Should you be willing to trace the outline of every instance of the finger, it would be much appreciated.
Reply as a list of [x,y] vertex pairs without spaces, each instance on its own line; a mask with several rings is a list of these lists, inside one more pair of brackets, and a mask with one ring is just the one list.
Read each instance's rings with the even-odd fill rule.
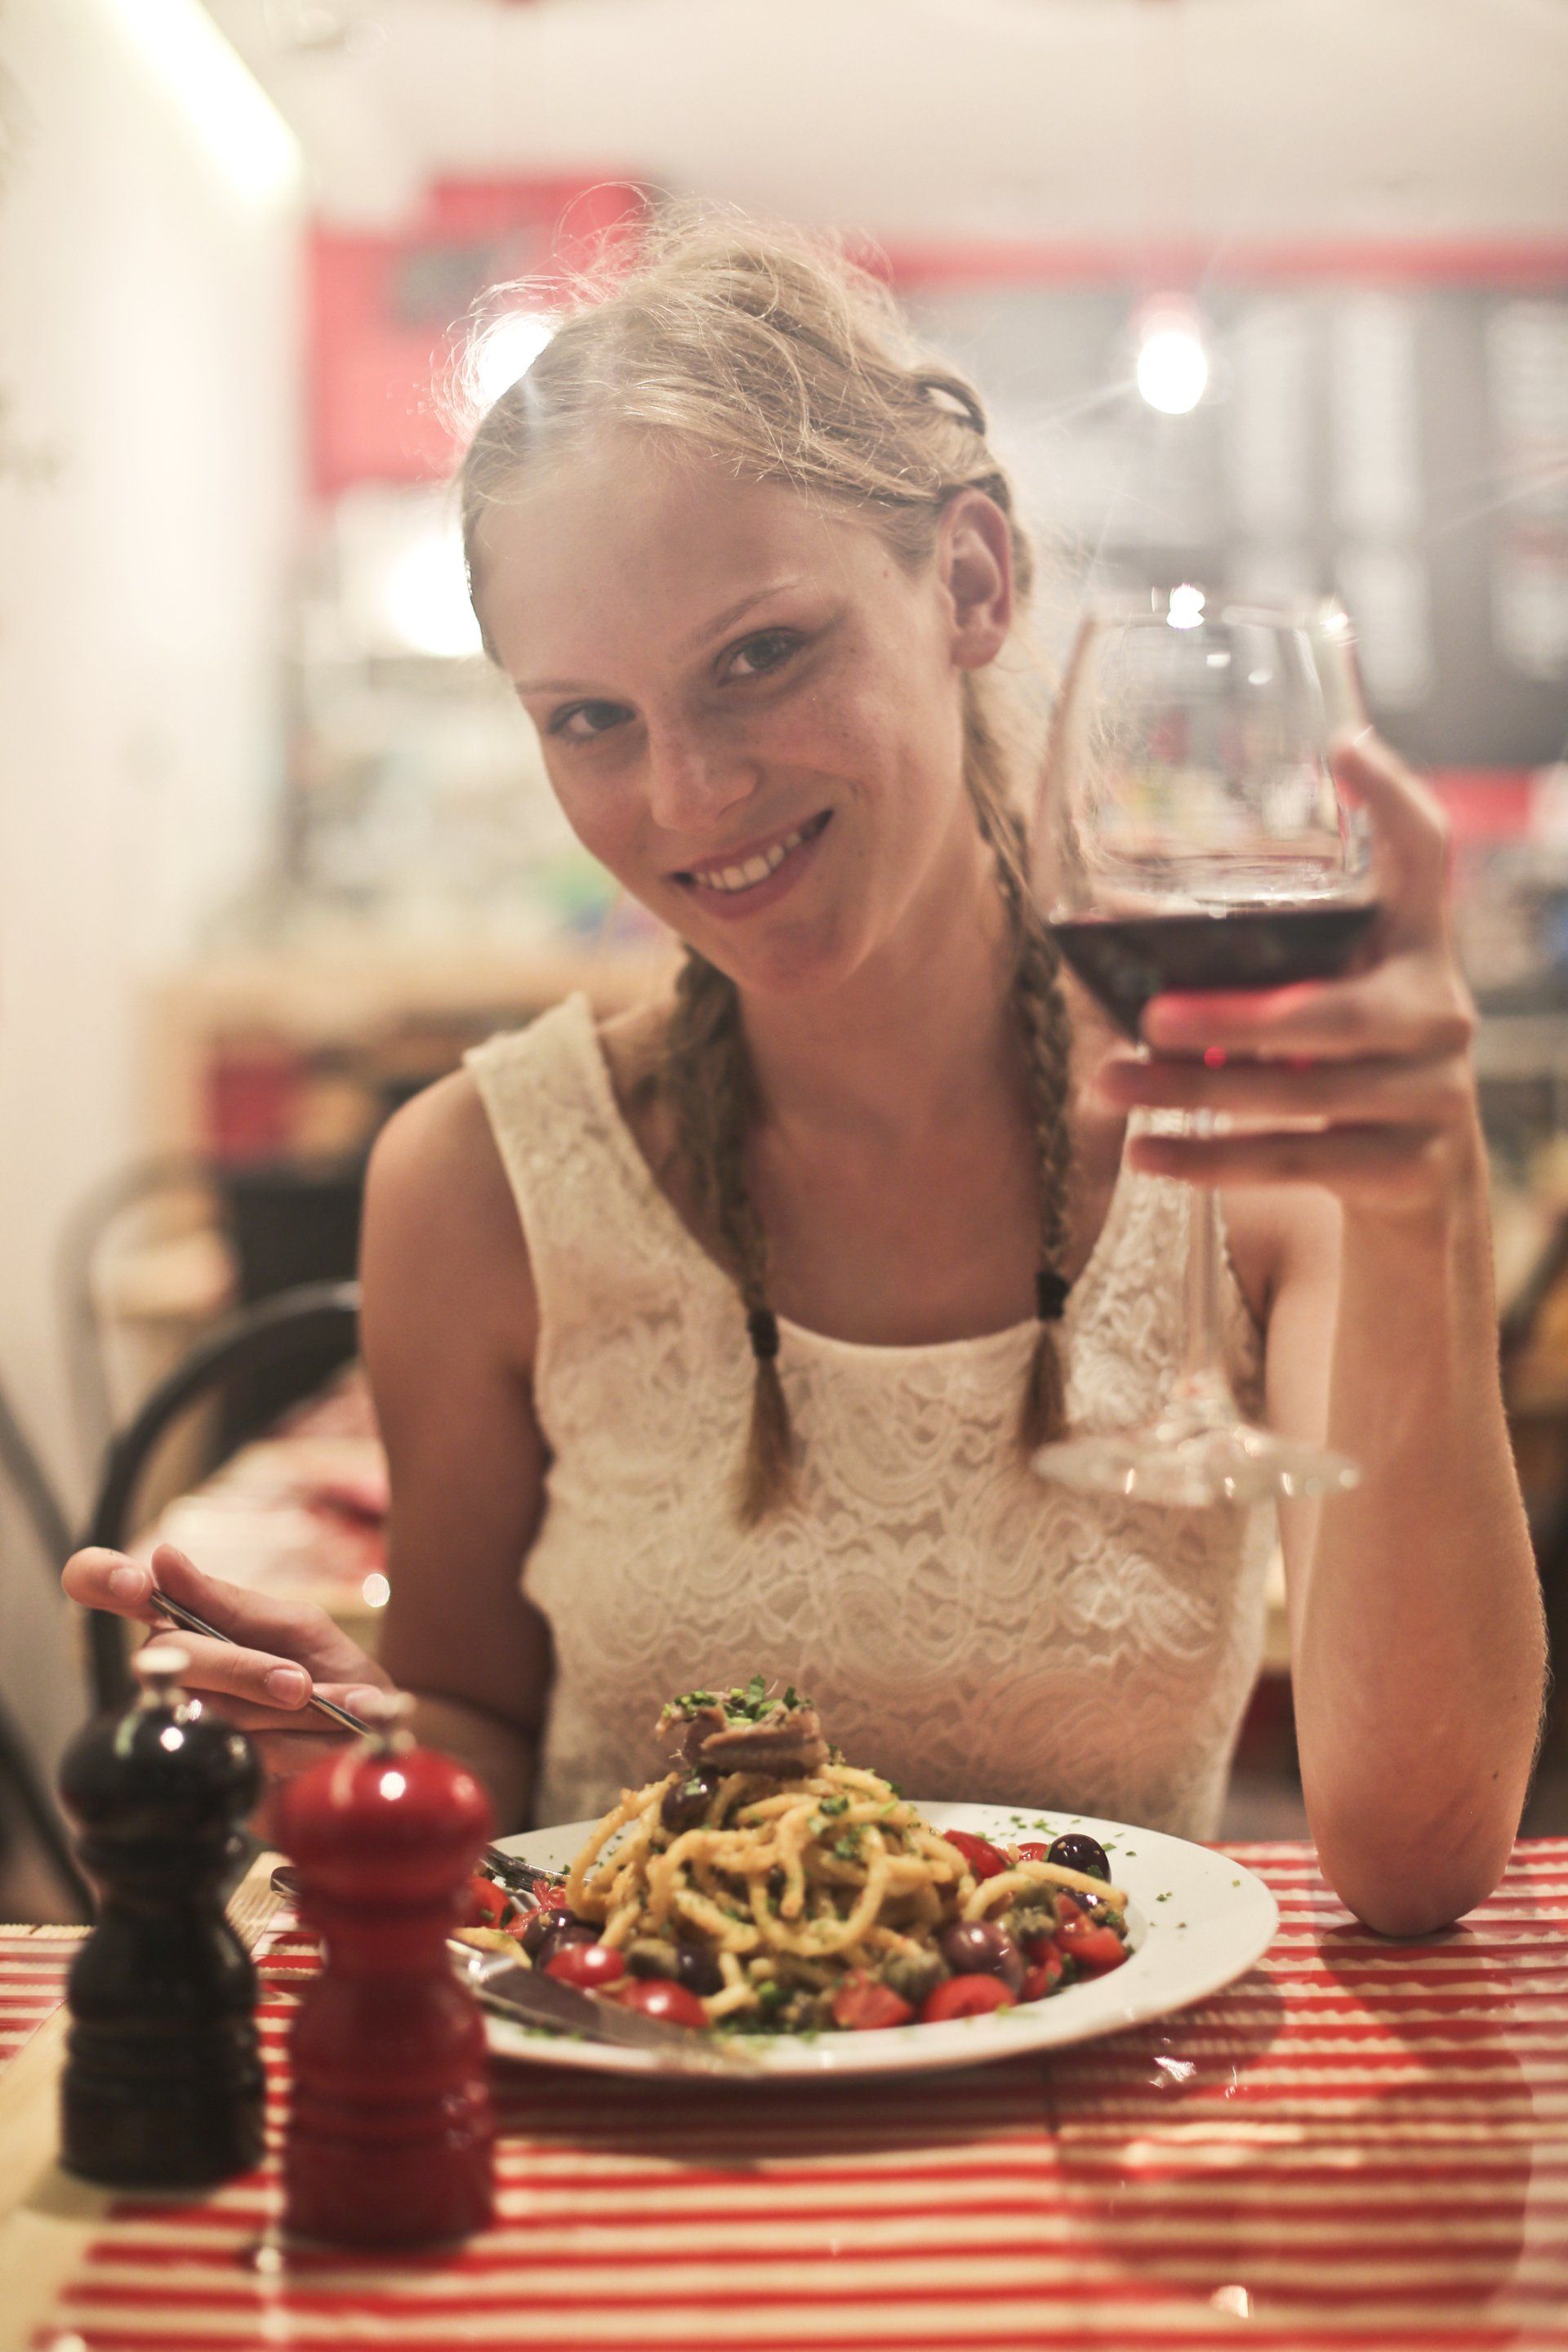
[[1142,1024],[1144,1039],[1157,1053],[1346,1059],[1360,1057],[1434,1058],[1468,1052],[1475,1028],[1474,1014],[1446,968],[1424,961],[1406,956],[1350,980],[1301,982],[1272,990],[1170,993],[1151,999]]
[[[313,1688],[311,1675],[297,1662],[271,1654],[195,1635],[172,1624],[166,1628],[188,1656],[189,1664],[181,1677],[184,1686],[195,1692],[219,1694],[254,1705],[295,1712],[305,1706]],[[162,1639],[165,1629],[161,1627],[157,1638]]]
[[[326,1727],[322,1718],[309,1707],[295,1715],[273,1706],[261,1706],[205,1687],[195,1693],[204,1713],[249,1736],[269,1734],[299,1738],[321,1735]],[[300,1727],[306,1723],[315,1728],[309,1734]],[[351,1736],[344,1732],[338,1735],[344,1740]]]
[[154,1613],[151,1600],[153,1577],[145,1564],[136,1562],[121,1552],[92,1546],[75,1552],[66,1563],[60,1577],[66,1595],[77,1603],[146,1622],[151,1622]]
[[1232,1058],[1216,1060],[1157,1056],[1142,1061],[1119,1059],[1102,1065],[1096,1080],[1105,1099],[1121,1108],[1159,1108],[1253,1118],[1339,1118],[1363,1121],[1436,1122],[1458,1114],[1471,1094],[1462,1070],[1450,1057],[1368,1057],[1334,1062],[1288,1058]]
[[[232,1698],[224,1691],[201,1691],[202,1705],[240,1731],[289,1731],[296,1727],[324,1732],[330,1718],[320,1714],[314,1700],[330,1698],[353,1715],[367,1717],[378,1699],[386,1697],[383,1688],[355,1682],[317,1683],[305,1706],[285,1711],[280,1707],[262,1707],[247,1698]],[[343,1723],[338,1738],[352,1741],[358,1735]]]
[[151,1565],[103,1548],[83,1549],[68,1561],[61,1579],[71,1599],[149,1622],[168,1623],[152,1599],[155,1586],[191,1609],[221,1633],[288,1649],[289,1633],[297,1630],[301,1612],[299,1606],[278,1603],[202,1572],[178,1548],[165,1542],[154,1548]]
[[298,1710],[290,1711],[204,1689],[198,1694],[204,1710],[226,1723],[250,1735],[269,1734],[295,1738],[335,1736],[342,1742],[351,1741],[356,1735],[345,1727],[335,1728],[310,1704]]
[[1359,1190],[1392,1199],[1425,1184],[1441,1129],[1414,1126],[1338,1127],[1318,1131],[1280,1131],[1206,1138],[1141,1135],[1129,1139],[1131,1163],[1145,1172],[1210,1187],[1312,1182],[1336,1191]]
[[365,1654],[315,1604],[270,1595],[229,1583],[199,1570],[179,1548],[166,1542],[156,1547],[152,1560],[157,1581],[172,1599],[182,1601],[218,1631],[245,1646],[299,1660],[314,1675],[370,1681],[374,1673]]
[[1430,788],[1369,728],[1336,738],[1330,753],[1334,777],[1349,801],[1366,809],[1373,825],[1375,882],[1395,943],[1436,936],[1443,928],[1450,861],[1448,819]]

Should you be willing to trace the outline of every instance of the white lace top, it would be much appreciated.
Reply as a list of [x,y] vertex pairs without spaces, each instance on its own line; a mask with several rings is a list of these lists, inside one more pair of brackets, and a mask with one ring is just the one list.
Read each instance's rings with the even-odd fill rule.
[[[526,1591],[552,1625],[557,1664],[534,1812],[542,1822],[590,1818],[666,1766],[652,1725],[667,1696],[763,1674],[807,1691],[842,1749],[918,1798],[983,1801],[1105,1815],[1199,1837],[1214,1834],[1236,1733],[1260,1656],[1272,1512],[1176,1510],[1081,1497],[1044,1484],[1018,1459],[1011,1442],[1034,1326],[940,1344],[898,1347],[845,1343],[782,1320],[781,1373],[803,1452],[798,1501],[754,1531],[739,1528],[731,1501],[749,1419],[752,1362],[737,1294],[660,1191],[617,1107],[587,1002],[579,997],[468,1055],[519,1205],[540,1303],[535,1405],[549,1453],[545,1512],[524,1568]],[[1068,1412],[1075,1423],[1125,1423],[1150,1416],[1173,1373],[1179,1341],[1185,1225],[1183,1187],[1122,1167],[1098,1245],[1070,1294],[1065,1322]],[[1256,1388],[1259,1336],[1227,1270],[1229,1353],[1244,1391]]]

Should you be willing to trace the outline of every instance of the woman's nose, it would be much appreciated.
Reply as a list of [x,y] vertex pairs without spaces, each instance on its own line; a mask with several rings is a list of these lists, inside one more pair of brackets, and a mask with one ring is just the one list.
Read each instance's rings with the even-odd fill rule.
[[689,729],[649,729],[647,739],[647,797],[651,814],[661,826],[673,832],[693,832],[747,798],[754,788],[755,778],[749,764],[722,744],[714,744]]

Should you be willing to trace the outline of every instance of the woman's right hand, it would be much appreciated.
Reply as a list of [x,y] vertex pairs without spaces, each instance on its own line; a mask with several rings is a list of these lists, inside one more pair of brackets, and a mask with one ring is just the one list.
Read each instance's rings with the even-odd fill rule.
[[[176,1547],[164,1543],[155,1549],[151,1568],[109,1549],[79,1550],[65,1565],[61,1581],[69,1599],[171,1634],[191,1657],[182,1683],[216,1713],[250,1736],[271,1786],[291,1778],[344,1745],[351,1736],[308,1706],[313,1690],[358,1714],[370,1695],[393,1688],[389,1677],[318,1605],[255,1592],[205,1574]],[[234,1645],[188,1633],[155,1609],[151,1598],[154,1577],[161,1589],[230,1637]]]

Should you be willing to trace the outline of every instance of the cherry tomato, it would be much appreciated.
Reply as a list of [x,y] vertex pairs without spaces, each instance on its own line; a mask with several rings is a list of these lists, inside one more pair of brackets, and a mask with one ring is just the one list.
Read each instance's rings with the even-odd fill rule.
[[487,1877],[476,1873],[469,1877],[468,1893],[479,1918],[485,1924],[498,1928],[510,1925],[506,1916],[511,1907],[511,1898],[507,1890]]
[[982,1836],[959,1831],[942,1832],[947,1843],[958,1850],[977,1880],[984,1880],[1005,1872],[1009,1866],[1005,1853]]
[[928,2023],[948,2021],[1015,2005],[1016,1997],[998,1978],[991,1975],[971,1974],[952,1977],[937,1985],[921,2006],[920,2021]]
[[1122,1964],[1129,1953],[1116,1931],[1108,1926],[1097,1926],[1081,1916],[1065,1918],[1058,1923],[1054,1939],[1060,1951],[1076,1961],[1085,1970],[1091,1974],[1104,1973]]
[[1033,1842],[1020,1844],[1014,1850],[1019,1861],[1033,1860],[1044,1862],[1049,1859],[1048,1847],[1042,1843]]
[[616,1987],[613,1995],[622,2005],[660,2021],[698,2029],[707,2027],[707,2016],[699,1999],[683,1987],[665,1979],[630,1979]]
[[1036,2001],[1047,1996],[1056,1990],[1063,1976],[1065,1962],[1062,1953],[1049,1938],[1043,1938],[1030,1947],[1032,1958],[1026,1971],[1019,1998],[1024,2002]]
[[624,1979],[627,1971],[624,1955],[618,1949],[598,1943],[579,1942],[558,1945],[545,1963],[544,1972],[556,1979],[589,1990],[601,1990]]
[[854,1976],[847,1979],[833,1997],[832,2012],[836,2023],[842,2029],[858,2031],[877,2030],[905,2024],[915,2016],[914,2007],[889,1986],[868,1976]]
[[566,1891],[564,1884],[553,1885],[539,1885],[532,1890],[537,1908],[547,1910],[564,1910],[568,1907]]

